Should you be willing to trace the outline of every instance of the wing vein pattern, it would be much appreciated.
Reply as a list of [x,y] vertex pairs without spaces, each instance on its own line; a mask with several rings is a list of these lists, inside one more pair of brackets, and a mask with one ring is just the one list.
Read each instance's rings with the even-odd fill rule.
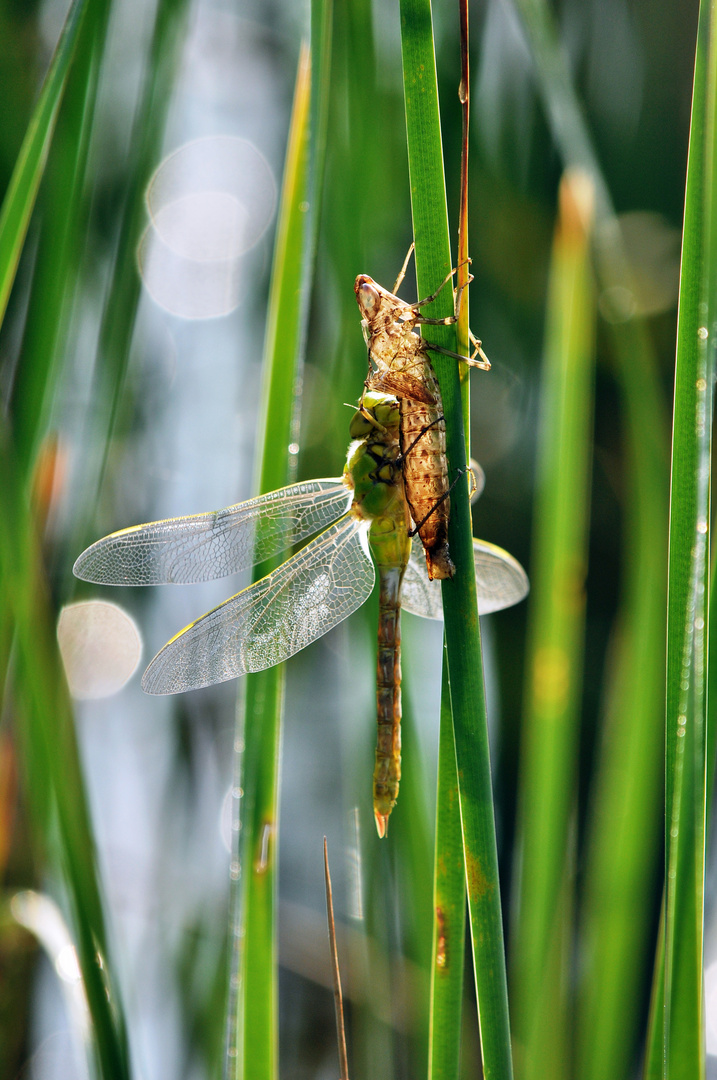
[[372,592],[375,576],[373,563],[364,550],[361,533],[366,527],[351,514],[347,514],[298,553],[267,576],[210,611],[171,640],[153,659],[142,679],[143,690],[152,694],[176,693],[211,685],[270,667],[285,660],[333,628],[361,605]]
[[99,584],[132,586],[171,583],[193,583],[211,580],[237,572],[276,554],[329,525],[348,510],[352,495],[339,477],[298,483],[217,511],[158,521],[121,530],[101,539],[84,551],[75,564],[74,572],[77,577]]

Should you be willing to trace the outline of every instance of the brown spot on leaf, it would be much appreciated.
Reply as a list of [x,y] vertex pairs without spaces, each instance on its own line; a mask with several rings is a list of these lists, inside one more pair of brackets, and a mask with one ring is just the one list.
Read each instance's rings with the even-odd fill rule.
[[467,882],[470,895],[473,899],[478,899],[483,897],[493,887],[486,877],[483,870],[480,859],[470,853],[466,853],[466,860]]
[[442,969],[446,967],[448,958],[447,953],[446,922],[441,906],[436,906],[437,931],[436,966]]

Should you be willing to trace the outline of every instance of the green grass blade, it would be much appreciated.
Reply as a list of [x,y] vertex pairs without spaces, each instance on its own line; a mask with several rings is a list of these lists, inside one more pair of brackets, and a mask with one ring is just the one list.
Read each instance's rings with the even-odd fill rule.
[[[444,640],[442,677],[434,856],[432,957],[429,1023],[429,1077],[457,1078],[459,1074],[463,1008],[466,889],[462,845],[461,821],[448,661]],[[461,171],[456,288],[466,287],[469,278],[468,189],[470,106],[469,34],[467,1],[460,5],[461,81],[459,95],[462,108]],[[466,356],[470,348],[469,290],[465,289],[456,327],[456,350]],[[469,370],[460,371],[466,454],[470,458],[470,393]]]
[[[281,719],[283,710],[284,668],[280,666],[247,677],[245,705],[239,711],[237,743],[243,742],[240,783],[242,791],[241,831],[234,834],[239,845],[234,874],[234,970],[238,976],[238,991],[229,998],[228,1076],[271,1080],[278,1075],[278,1012],[276,927],[278,828],[278,789]],[[290,444],[294,438],[295,388],[304,333],[308,298],[305,275],[311,223],[304,208],[309,198],[309,118],[311,99],[311,75],[309,51],[303,46],[299,63],[276,237],[264,356],[264,382],[258,486],[260,492],[268,492],[289,482],[291,466]]]
[[708,810],[708,826],[713,827],[714,815],[712,803],[717,765],[717,575],[716,570],[717,548],[713,548],[710,576],[709,618],[708,637],[708,672],[707,697],[708,703],[706,745],[706,772],[707,792],[706,803]]
[[309,179],[309,113],[311,98],[311,62],[307,48],[303,45],[297,77],[277,229],[269,302],[264,358],[266,375],[263,387],[260,428],[263,434],[255,486],[259,493],[271,491],[287,483],[294,465],[289,449],[292,440],[295,406],[295,378],[306,315],[305,307],[307,298],[305,268],[307,240],[305,204]]
[[69,12],[20,151],[0,213],[0,325],[3,321],[24,241],[52,139],[59,109],[83,20],[88,7],[88,0],[74,0]]
[[[122,390],[129,360],[137,309],[142,287],[137,265],[136,252],[146,220],[145,194],[148,183],[157,165],[185,34],[188,0],[158,0],[154,15],[152,37],[144,69],[141,89],[132,125],[131,158],[127,168],[127,183],[119,213],[119,225],[116,251],[99,333],[92,416],[95,442],[104,446],[104,455],[98,470],[93,467],[86,489],[96,495],[100,491],[111,446],[111,438],[123,398]],[[70,542],[70,550],[82,550],[85,537],[80,533],[92,524],[88,513],[78,525],[78,533]]]
[[13,439],[19,464],[24,474],[29,471],[39,439],[45,434],[46,410],[52,399],[52,389],[61,374],[60,357],[72,351],[62,351],[77,280],[85,202],[84,190],[88,151],[95,110],[98,83],[109,15],[109,4],[96,4],[89,7],[78,38],[75,61],[71,68],[48,163],[45,183],[41,192],[42,224],[22,349],[22,360],[18,367],[11,400]]
[[[512,1072],[504,949],[480,637],[472,559],[471,521],[467,487],[458,483],[451,497],[450,545],[457,572],[454,580],[443,584],[443,598],[460,795],[464,850],[476,983],[480,1017],[485,1078],[510,1078]],[[430,3],[423,0],[403,0],[401,5],[402,51],[410,180],[418,289],[423,297],[435,290],[451,267],[451,263]],[[462,403],[458,364],[436,355],[435,364],[441,387],[446,423],[449,466],[453,475],[466,466]],[[455,350],[456,336],[454,327],[432,327],[426,339]],[[452,313],[452,293],[446,288],[430,308],[430,316],[441,317]]]
[[0,573],[2,609],[12,616],[15,632],[14,662],[9,683],[17,709],[17,724],[38,849],[45,848],[63,878],[69,900],[77,951],[91,1017],[91,1036],[98,1075],[105,1080],[124,1080],[130,1075],[122,1009],[113,984],[95,856],[95,849],[74,727],[72,708],[62,671],[55,635],[55,618],[50,603],[32,514],[24,497],[5,423],[0,428],[0,514],[5,524],[0,533]]
[[686,187],[675,379],[668,591],[667,686],[666,858],[665,983],[664,1038],[665,1074],[669,1079],[705,1076],[703,980],[704,849],[705,839],[706,640],[709,569],[708,538],[713,393],[717,323],[717,181],[716,128],[717,80],[716,15],[713,4],[702,3],[700,8]]
[[464,969],[465,919],[465,877],[454,737],[447,661],[444,659],[439,748],[433,903],[433,937],[429,1041],[429,1080],[450,1080],[459,1076]]
[[566,173],[560,186],[560,215],[553,246],[548,303],[541,413],[537,452],[536,497],[526,698],[521,750],[521,802],[519,812],[520,891],[515,932],[511,947],[511,994],[516,1042],[520,1047],[519,1076],[532,1079],[567,1077],[572,1025],[570,1002],[571,937],[569,912],[572,905],[574,854],[572,840],[576,807],[576,772],[581,700],[591,456],[595,302],[590,263],[590,238],[593,198],[592,185],[584,173]]

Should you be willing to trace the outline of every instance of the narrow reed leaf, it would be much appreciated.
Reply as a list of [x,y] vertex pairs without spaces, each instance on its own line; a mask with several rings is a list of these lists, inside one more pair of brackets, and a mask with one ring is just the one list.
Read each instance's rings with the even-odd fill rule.
[[[455,283],[458,290],[462,290],[462,300],[456,330],[457,351],[462,355],[469,355],[471,346],[470,337],[469,296],[467,287],[470,276],[470,253],[468,231],[469,150],[470,122],[470,77],[468,0],[459,0],[460,43],[461,53],[461,74],[458,94],[461,105],[461,152],[457,266]],[[459,372],[463,394],[464,429],[468,460],[470,458],[470,447],[469,370],[465,365],[460,365]]]
[[261,494],[288,483],[295,465],[295,454],[290,454],[295,410],[295,379],[306,315],[306,296],[304,273],[304,259],[308,240],[306,199],[309,179],[309,119],[312,67],[309,49],[302,45],[297,76],[278,219],[269,301],[264,356],[265,374],[260,412],[261,453],[257,461],[256,487]]
[[717,70],[716,17],[713,4],[700,4],[685,201],[675,380],[668,591],[667,694],[665,993],[663,1044],[665,1075],[670,1080],[705,1076],[703,976],[703,940],[706,791],[706,667],[712,419],[717,337],[717,166],[716,141]]
[[456,769],[455,748],[447,662],[444,658],[440,727],[433,898],[433,952],[432,956],[429,1043],[429,1080],[450,1080],[459,1076],[464,974],[465,918],[466,893],[459,797]]
[[[235,788],[242,791],[241,805],[233,836],[232,879],[234,926],[231,991],[229,997],[227,1077],[272,1080],[278,1075],[278,1010],[276,925],[278,829],[278,783],[284,690],[284,667],[280,666],[247,676],[244,702],[238,705],[235,752],[237,759]],[[258,462],[258,491],[263,494],[288,483],[293,465],[289,445],[294,440],[295,392],[308,303],[304,272],[311,235],[306,209],[309,198],[309,122],[311,99],[311,60],[308,47],[301,47],[277,227],[264,352],[264,386],[261,417],[261,452]],[[255,581],[267,571],[266,564],[255,569]]]
[[[466,886],[462,845],[461,820],[448,662],[444,638],[437,786],[432,916],[433,920],[430,1011],[429,1016],[429,1078],[457,1078],[459,1074],[463,1009]],[[459,7],[461,54],[461,76],[459,91],[462,113],[461,144],[461,173],[456,286],[460,290],[469,282],[468,203],[470,97],[469,42],[469,20],[467,0],[461,0]],[[465,288],[456,328],[457,352],[467,355],[470,345],[468,292]],[[469,373],[467,367],[461,374],[464,431],[468,458],[470,454],[469,391]]]
[[[455,580],[443,582],[443,600],[453,714],[474,967],[480,1016],[484,1075],[491,1080],[511,1078],[512,1070],[503,935],[479,625],[472,560],[471,524],[467,485],[457,484],[452,493],[449,540],[456,571]],[[404,0],[401,4],[402,51],[409,165],[418,290],[421,297],[432,294],[451,267],[431,10],[429,0]],[[456,362],[438,355],[434,360],[443,398],[449,466],[452,476],[467,468],[459,371]],[[431,342],[456,351],[455,327],[431,327],[425,336]],[[425,312],[435,318],[452,314],[452,292],[445,288]]]
[[93,3],[89,8],[78,38],[75,59],[69,74],[41,197],[42,223],[22,348],[22,362],[18,365],[11,400],[13,438],[18,462],[25,476],[30,471],[38,443],[45,434],[47,409],[53,398],[52,390],[62,373],[61,357],[73,353],[63,347],[76,290],[82,235],[87,158],[97,99],[97,91],[109,15],[109,3]]
[[717,549],[713,549],[710,575],[709,620],[708,632],[707,691],[708,710],[707,717],[706,748],[706,778],[707,788],[706,803],[708,810],[708,827],[714,822],[714,816],[711,810],[717,764],[717,578],[715,562],[717,555]]
[[559,194],[559,217],[553,246],[548,302],[540,428],[538,436],[535,519],[527,677],[521,752],[521,780],[518,828],[520,890],[511,953],[511,995],[516,1043],[520,1050],[516,1072],[527,1080],[567,1077],[572,1023],[570,1004],[571,923],[573,881],[577,759],[581,704],[592,434],[595,299],[589,259],[594,192],[588,175],[575,171],[564,174]]
[[[152,36],[130,138],[131,157],[127,170],[128,181],[121,208],[116,251],[99,333],[92,419],[95,440],[104,447],[104,455],[98,469],[86,484],[87,491],[100,491],[111,445],[111,438],[122,399],[122,390],[129,360],[141,285],[136,256],[139,241],[146,223],[145,193],[159,154],[185,34],[188,0],[159,0],[155,9]],[[80,550],[83,546],[79,535],[70,543],[73,549]],[[81,526],[87,527],[89,519]]]
[[90,0],[73,0],[22,145],[0,212],[0,325],[3,320],[40,182],[42,177],[70,67],[81,28]]
[[91,1018],[90,1035],[97,1074],[103,1080],[128,1080],[129,1065],[122,1009],[114,984],[107,944],[93,838],[70,702],[56,643],[54,620],[33,518],[23,493],[5,422],[0,427],[0,515],[6,526],[0,532],[0,557],[1,607],[13,619],[14,635],[13,661],[5,692],[12,696],[38,850],[45,848],[66,886],[72,919],[72,927]]

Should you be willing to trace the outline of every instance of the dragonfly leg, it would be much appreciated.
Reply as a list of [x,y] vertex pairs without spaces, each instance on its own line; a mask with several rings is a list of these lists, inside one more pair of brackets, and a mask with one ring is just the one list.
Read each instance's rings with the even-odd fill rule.
[[[469,328],[469,338],[471,343],[474,347],[469,361],[472,365],[486,370],[490,370],[490,362],[482,349],[482,341],[476,338]],[[476,356],[480,356],[480,361],[475,360]]]
[[[468,280],[462,284],[455,294],[454,301],[454,314],[445,318],[435,319],[419,315],[412,320],[417,324],[449,325],[455,323],[459,318],[463,292],[465,289],[474,279],[473,275],[469,275]],[[433,296],[419,302],[412,306],[416,308],[428,303],[437,297],[443,287],[457,270],[452,270],[449,276]]]
[[446,276],[434,293],[423,299],[416,302],[416,303],[411,306],[416,309],[431,303],[436,299],[445,286],[452,278],[456,272],[456,268],[453,268]]
[[[469,330],[469,339],[473,348],[469,358],[434,345],[428,345],[432,350],[462,360],[470,365],[486,370],[490,370],[490,362],[482,349],[482,342]],[[456,292],[454,302],[454,315],[439,319],[434,319],[418,315],[413,319],[414,325],[422,324],[431,325],[451,325],[458,321],[464,289],[474,280],[473,275],[469,275],[468,279]],[[434,300],[456,271],[452,270],[436,292],[429,297],[414,304],[414,310]],[[470,262],[470,258],[464,262]]]
[[410,246],[402,267],[397,278],[392,291],[394,295],[396,295],[404,279],[411,256],[415,249],[415,243],[412,242]]
[[[490,362],[482,350],[481,346],[482,342],[478,342],[470,357],[465,356],[432,343],[427,342],[426,346],[431,351],[443,354],[466,363],[470,366],[479,368],[483,370],[489,370],[491,366]],[[479,354],[481,359],[474,358]]]

